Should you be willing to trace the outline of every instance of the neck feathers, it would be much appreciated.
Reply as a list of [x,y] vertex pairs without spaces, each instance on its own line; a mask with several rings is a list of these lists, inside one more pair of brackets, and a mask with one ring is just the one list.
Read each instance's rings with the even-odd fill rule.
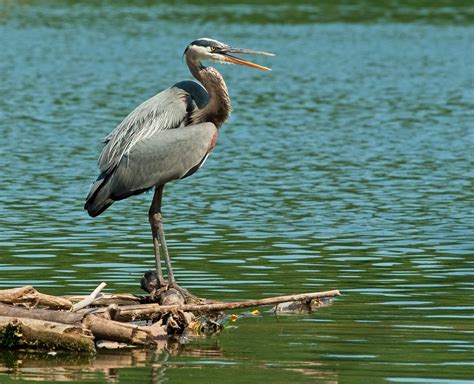
[[191,118],[192,123],[196,124],[204,122],[211,122],[219,128],[227,119],[229,117],[231,109],[231,105],[227,87],[223,78],[217,70],[211,67],[204,67],[199,63],[195,63],[198,65],[189,65],[189,62],[188,65],[194,77],[200,81],[209,94],[209,99],[208,103],[204,108],[195,110]]

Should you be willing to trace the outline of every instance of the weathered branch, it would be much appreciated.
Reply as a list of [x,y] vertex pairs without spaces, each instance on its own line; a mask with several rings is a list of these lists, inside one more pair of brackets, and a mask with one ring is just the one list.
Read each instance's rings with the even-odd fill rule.
[[[152,315],[158,313],[165,313],[179,310],[185,312],[194,312],[199,313],[225,311],[224,310],[244,308],[267,305],[271,305],[291,301],[302,301],[314,299],[335,297],[341,295],[337,289],[330,291],[281,296],[255,300],[250,300],[238,302],[217,303],[200,305],[184,305],[162,306],[158,304],[145,304],[120,307],[120,319],[124,321],[129,320],[147,319]],[[92,313],[96,314],[104,313],[105,309],[99,308]]]
[[8,304],[13,304],[26,303],[34,305],[40,305],[55,309],[70,309],[72,305],[71,301],[67,299],[41,293],[31,286],[22,287],[10,289],[0,290],[0,302]]
[[107,285],[105,282],[102,282],[91,294],[79,302],[73,305],[71,311],[72,312],[76,312],[79,310],[88,306],[94,302],[100,293],[103,288]]
[[[93,302],[93,306],[104,306],[106,307],[112,304],[123,305],[134,305],[142,303],[146,300],[145,296],[141,296],[132,294],[103,294]],[[72,296],[61,296],[67,299],[73,303],[77,303],[83,300],[89,296],[87,295],[76,295]]]
[[81,312],[75,313],[61,311],[57,311],[46,309],[30,308],[26,308],[3,304],[0,303],[0,316],[14,317],[18,317],[57,322],[65,324],[80,324],[85,314]]

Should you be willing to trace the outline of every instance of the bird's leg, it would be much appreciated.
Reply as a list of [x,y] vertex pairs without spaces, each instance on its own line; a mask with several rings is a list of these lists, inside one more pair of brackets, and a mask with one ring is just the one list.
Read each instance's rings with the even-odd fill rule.
[[157,274],[161,285],[165,286],[160,266],[159,253],[159,247],[161,244],[161,249],[164,257],[167,270],[168,286],[174,288],[182,295],[186,302],[191,300],[195,302],[201,300],[190,293],[185,289],[179,286],[176,282],[172,269],[171,262],[166,242],[163,226],[163,219],[161,213],[161,203],[164,186],[160,186],[156,188],[152,204],[150,208],[150,221],[152,229],[155,252],[155,257],[157,265]]
[[177,284],[172,270],[170,257],[169,255],[165,237],[164,233],[162,217],[160,213],[160,219],[158,222],[158,235],[161,243],[163,255],[164,255],[165,261],[167,268],[167,274],[169,287],[176,289],[183,297],[188,303],[189,299],[196,301],[199,300],[196,296],[192,295],[189,291],[181,287]]
[[157,275],[162,283],[163,277],[160,266],[160,245],[165,261],[167,272],[168,284],[175,287],[176,283],[172,269],[171,264],[163,228],[163,220],[161,212],[161,204],[164,186],[160,186],[155,189],[155,191],[151,207],[149,213],[150,222],[152,230],[155,255],[157,271]]
[[165,259],[165,263],[167,268],[167,272],[168,282],[170,286],[174,286],[177,285],[174,276],[171,265],[171,262],[166,242],[163,226],[163,221],[161,213],[159,213],[158,226],[158,235],[161,245],[163,254]]
[[158,231],[159,224],[158,224],[161,220],[161,215],[160,210],[161,204],[162,188],[156,188],[152,203],[149,210],[149,220],[151,228],[153,239],[156,272],[158,283],[161,286],[165,285],[163,275],[161,270],[160,255],[160,243]]
[[169,287],[176,289],[184,298],[185,302],[189,302],[189,300],[198,301],[200,299],[193,295],[187,290],[179,286],[176,282],[172,269],[170,257],[168,251],[163,226],[163,220],[160,212],[159,216],[159,220],[157,221],[158,227],[158,235],[161,245],[162,250],[165,260],[167,271],[168,283]]

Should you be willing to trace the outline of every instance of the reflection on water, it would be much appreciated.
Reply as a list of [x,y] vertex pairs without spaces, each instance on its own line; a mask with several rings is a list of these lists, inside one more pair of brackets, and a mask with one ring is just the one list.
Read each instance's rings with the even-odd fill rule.
[[[83,355],[71,353],[50,353],[46,355],[34,352],[5,352],[0,357],[0,373],[7,373],[11,379],[18,380],[84,382],[118,382],[126,380],[132,371],[136,381],[145,380],[152,383],[161,383],[173,378],[173,372],[177,369],[187,372],[199,381],[205,382],[209,378],[207,370],[213,371],[225,369],[230,370],[228,377],[239,373],[242,363],[236,359],[225,355],[217,340],[207,340],[191,345],[187,345],[176,342],[169,343],[166,349],[158,351],[143,349],[115,350],[100,350],[96,356]],[[338,375],[326,363],[315,361],[294,361],[288,362],[271,360],[255,362],[246,373],[254,376],[258,372],[263,372],[263,375],[272,375],[272,371],[276,368],[283,370],[290,377],[301,376],[313,379],[336,380]]]
[[[277,53],[276,58],[261,63],[273,67],[272,74],[227,66],[219,66],[228,84],[235,109],[229,123],[222,128],[218,145],[203,169],[190,178],[166,187],[164,206],[169,245],[179,281],[199,296],[232,300],[338,288],[345,294],[311,316],[246,319],[214,340],[192,340],[181,353],[154,353],[137,351],[101,352],[90,360],[71,356],[5,355],[2,366],[14,371],[32,378],[54,365],[54,376],[64,374],[77,380],[104,380],[117,371],[122,382],[149,380],[161,366],[167,379],[181,382],[192,376],[194,382],[231,381],[313,382],[316,378],[330,382],[375,378],[398,382],[471,379],[473,338],[473,246],[472,189],[473,180],[472,5],[422,5],[418,2],[400,2],[394,7],[366,0],[347,6],[275,4],[240,5],[234,2],[208,7],[191,1],[184,7],[176,5],[91,4],[43,2],[2,3],[0,25],[2,40],[0,67],[0,175],[0,287],[31,284],[48,293],[84,294],[106,280],[109,292],[138,292],[140,274],[154,266],[146,214],[151,196],[143,195],[117,203],[98,219],[90,219],[81,207],[94,176],[101,140],[137,103],[190,74],[180,60],[185,45],[199,36],[210,36],[232,44]],[[219,356],[192,355],[214,343]],[[40,372],[26,365],[37,361]],[[246,20],[244,28],[236,21]]]
[[118,350],[102,350],[95,356],[66,353],[51,353],[46,355],[37,353],[17,352],[6,352],[1,355],[0,366],[0,372],[9,374],[12,378],[24,380],[41,380],[42,376],[46,381],[64,381],[73,382],[81,380],[104,380],[108,382],[117,382],[120,378],[119,369],[139,368],[148,367],[148,373],[152,383],[160,383],[164,379],[170,356],[183,356],[189,358],[208,359],[209,363],[213,360],[217,361],[222,358],[221,349],[215,345],[189,347],[176,342],[168,345],[167,349],[158,351],[142,349]]

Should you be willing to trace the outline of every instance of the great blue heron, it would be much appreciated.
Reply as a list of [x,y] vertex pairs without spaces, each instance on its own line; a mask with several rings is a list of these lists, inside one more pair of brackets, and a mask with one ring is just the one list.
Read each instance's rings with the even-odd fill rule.
[[223,78],[217,70],[203,65],[201,61],[208,60],[217,62],[243,65],[264,70],[270,69],[231,55],[233,53],[272,56],[268,53],[234,48],[212,39],[201,38],[188,45],[184,52],[185,59],[191,73],[203,86],[193,81],[182,81],[150,98],[135,109],[105,138],[105,144],[98,161],[100,175],[92,185],[84,207],[92,217],[98,216],[114,202],[156,187],[149,213],[158,281],[165,285],[160,266],[160,246],[161,246],[167,270],[168,286],[184,291],[176,284],[171,265],[162,224],[161,205],[164,185],[173,180],[188,177],[198,170],[203,164],[216,144],[218,129],[228,117],[231,109],[228,91]]

